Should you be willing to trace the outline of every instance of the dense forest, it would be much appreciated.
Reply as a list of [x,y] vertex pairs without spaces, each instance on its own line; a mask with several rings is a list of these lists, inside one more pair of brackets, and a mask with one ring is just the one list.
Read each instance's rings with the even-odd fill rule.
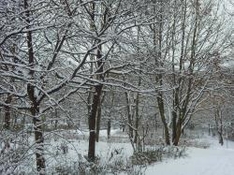
[[[204,130],[212,134],[216,134],[222,146],[224,138],[234,139],[234,20],[234,3],[230,0],[99,0],[0,0],[0,152],[0,174],[51,174],[55,171],[59,174],[67,174],[61,171],[56,164],[56,159],[63,159],[63,163],[70,167],[70,158],[60,157],[74,147],[79,147],[79,144],[72,146],[71,140],[82,140],[87,142],[86,152],[76,152],[75,156],[78,160],[84,157],[91,165],[97,164],[96,143],[103,140],[101,132],[106,131],[106,142],[113,142],[112,131],[118,129],[127,135],[125,142],[130,143],[134,153],[145,152],[148,145],[169,145],[180,146],[181,138],[190,130]],[[88,131],[87,137],[77,134]],[[115,150],[109,160],[116,154],[121,150]],[[79,174],[77,169],[75,174]]]

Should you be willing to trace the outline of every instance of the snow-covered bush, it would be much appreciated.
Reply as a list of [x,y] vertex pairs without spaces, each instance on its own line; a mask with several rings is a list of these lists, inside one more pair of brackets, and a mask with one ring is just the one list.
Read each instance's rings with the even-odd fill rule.
[[13,174],[21,174],[18,172],[24,172],[23,168],[25,165],[30,166],[32,161],[31,151],[31,147],[28,141],[28,135],[22,131],[18,132],[14,131],[2,131],[0,135],[0,174],[8,175]]
[[180,158],[186,156],[186,149],[187,151],[186,147],[179,147],[175,146],[171,145],[173,146],[167,146],[162,149],[162,151],[163,157],[176,158]]
[[186,155],[186,147],[167,146],[166,146],[164,147],[150,148],[145,151],[141,152],[135,152],[132,157],[131,155],[131,160],[133,165],[145,165],[153,163],[158,161],[162,161],[163,158],[178,158],[182,157]]
[[158,149],[154,150],[149,150],[142,152],[135,152],[132,157],[131,155],[131,160],[133,165],[145,165],[150,164],[154,162],[161,161],[162,159],[162,150]]
[[66,163],[58,164],[54,167],[55,168],[50,170],[50,174],[57,175],[106,175],[108,174],[117,175],[121,173],[132,175],[137,175],[141,173],[143,167],[139,166],[133,166],[129,160],[125,160],[117,158],[112,161],[106,164],[102,164],[100,159],[100,162],[96,162],[94,163],[86,161],[76,162],[65,164]]

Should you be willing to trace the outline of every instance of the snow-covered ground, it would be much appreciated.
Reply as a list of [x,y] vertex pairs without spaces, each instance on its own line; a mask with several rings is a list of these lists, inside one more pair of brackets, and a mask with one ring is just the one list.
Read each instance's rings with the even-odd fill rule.
[[[201,143],[210,146],[206,149],[202,148],[188,147],[185,157],[181,158],[173,159],[172,158],[166,159],[161,162],[155,163],[142,169],[145,175],[234,175],[234,142],[225,140],[223,147],[218,143],[218,139],[210,136],[202,135],[203,136],[193,140],[194,142]],[[121,150],[123,155],[127,157],[132,156],[132,149],[130,143],[121,143],[117,139],[115,143],[107,142],[99,142],[97,145],[97,154],[105,160],[103,164],[107,163],[111,153],[116,149]],[[86,141],[80,141],[76,147],[79,148],[78,152],[83,152],[81,153],[86,154],[87,150]],[[118,136],[123,137],[123,135],[119,134],[122,131],[115,130],[111,132],[114,136]],[[106,131],[101,131],[99,136],[106,136]],[[79,133],[80,134],[87,135],[87,132]],[[86,150],[83,150],[84,147]]]
[[[137,166],[131,167],[131,162],[129,158],[133,153],[132,147],[128,140],[127,135],[120,130],[111,130],[112,137],[109,141],[106,137],[106,131],[102,130],[100,133],[100,141],[96,146],[96,154],[100,159],[96,166],[106,169],[105,173],[109,175],[113,174],[113,171],[116,174],[127,175],[138,174],[141,172],[145,175],[234,175],[234,142],[225,140],[224,145],[222,146],[218,144],[218,139],[210,136],[206,136],[202,131],[197,136],[189,138],[188,137],[184,140],[187,145],[192,145],[197,147],[188,147],[186,150],[186,155],[181,158],[173,159],[172,157],[168,158],[164,157],[162,162],[158,162],[145,166]],[[87,162],[85,157],[87,156],[88,148],[88,131],[77,131],[73,130],[69,131],[65,130],[55,135],[48,135],[45,148],[46,148],[45,154],[46,156],[47,174],[52,174],[57,175],[58,173],[63,174],[63,169],[78,175],[78,169],[81,162]],[[34,156],[31,149],[28,153],[28,156],[22,161],[20,166],[10,174],[14,174],[16,172],[25,172],[21,174],[34,174],[36,173]],[[61,149],[63,145],[67,146],[67,152],[65,155]],[[31,135],[28,140],[33,140]],[[113,164],[115,169],[111,169]],[[125,168],[129,169],[122,171]]]
[[225,141],[225,144],[222,146],[219,145],[215,139],[210,137],[206,137],[203,141],[206,141],[210,143],[210,147],[206,149],[196,148],[188,148],[187,157],[178,159],[175,160],[171,159],[161,162],[155,164],[148,167],[145,172],[145,175],[234,175],[234,143],[230,141]]

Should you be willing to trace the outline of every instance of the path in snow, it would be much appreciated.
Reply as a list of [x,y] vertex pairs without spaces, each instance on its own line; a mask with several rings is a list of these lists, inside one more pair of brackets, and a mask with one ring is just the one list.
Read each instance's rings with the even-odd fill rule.
[[187,157],[174,160],[169,160],[149,166],[146,170],[145,174],[148,175],[234,175],[234,142],[229,141],[225,142],[224,146],[217,145],[217,141],[212,138],[208,138],[211,145],[208,149],[192,148],[188,148],[188,155]]

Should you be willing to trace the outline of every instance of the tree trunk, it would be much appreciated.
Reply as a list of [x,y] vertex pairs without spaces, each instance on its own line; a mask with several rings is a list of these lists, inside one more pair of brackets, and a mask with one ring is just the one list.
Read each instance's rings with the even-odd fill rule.
[[99,136],[100,130],[101,116],[101,103],[98,107],[96,119],[97,120],[96,123],[96,142],[99,142]]
[[90,131],[89,138],[89,143],[88,156],[88,160],[93,162],[95,159],[95,131],[96,119],[97,103],[98,99],[97,94],[93,96],[93,102],[91,108],[91,110],[89,118],[89,133]]
[[219,142],[221,145],[222,147],[224,143],[223,139],[222,132],[218,132],[219,138]]
[[173,145],[178,146],[182,131],[182,123],[181,119],[179,119],[176,126],[176,130],[175,137],[173,141]]
[[43,122],[40,115],[39,114],[39,105],[36,100],[34,86],[33,86],[29,84],[28,83],[27,88],[28,95],[32,105],[31,104],[30,112],[32,116],[33,120],[34,128],[35,149],[36,149],[35,153],[36,157],[36,166],[37,170],[40,175],[45,175],[45,167],[44,148],[44,139],[42,127],[43,127]]
[[223,141],[223,117],[222,110],[220,104],[217,106],[216,107],[215,112],[214,117],[215,115],[215,120],[217,132],[219,137],[219,142],[222,146],[224,142]]
[[129,135],[130,139],[133,139],[133,132],[132,123],[133,125],[132,119],[132,115],[130,103],[129,97],[130,99],[128,92],[125,92],[126,101],[127,105],[127,112],[128,124],[129,128],[128,126],[129,131]]
[[[4,128],[6,129],[10,129],[11,121],[11,111],[9,106],[4,106],[5,115],[4,120]],[[12,95],[8,94],[7,98],[5,102],[7,105],[11,105],[10,104],[12,100]]]
[[172,142],[174,143],[176,139],[177,131],[176,122],[177,124],[177,115],[175,111],[174,112],[175,108],[172,113]]
[[[94,86],[94,91],[92,103],[91,110],[89,118],[89,129],[90,133],[89,140],[89,144],[88,157],[89,161],[94,162],[95,160],[95,147],[96,135],[96,118],[99,106],[101,109],[101,97],[103,85],[101,84]],[[104,81],[104,76],[100,73],[103,73],[103,67],[104,65],[101,59],[102,59],[101,50],[101,45],[99,45],[97,49],[97,64],[98,68],[97,73],[97,79],[101,81]],[[97,42],[100,43],[101,41]]]
[[98,108],[98,106],[100,102],[102,87],[102,85],[97,85],[95,88],[94,97],[93,95],[93,100],[91,108],[91,112],[89,118],[89,132],[90,130],[89,142],[88,159],[93,162],[95,159],[95,146],[96,134],[95,130],[96,124],[96,116]]
[[111,119],[109,117],[107,125],[107,138],[110,139],[111,125]]
[[[159,8],[159,14],[154,8],[155,13],[158,13],[157,19],[158,27],[155,23],[153,31],[154,32],[153,37],[153,42],[155,49],[156,56],[155,57],[155,66],[159,68],[162,68],[164,64],[163,61],[162,52],[163,34],[163,1],[161,0],[158,2]],[[161,119],[163,124],[165,137],[165,143],[166,145],[170,145],[170,138],[168,124],[166,120],[164,104],[163,93],[162,91],[158,90],[157,95],[157,102]],[[158,85],[162,88],[163,86],[163,74],[160,72],[158,72],[155,77],[155,80]]]
[[[42,124],[41,117],[39,114],[39,105],[37,102],[37,97],[35,93],[35,87],[29,83],[27,85],[27,92],[31,105],[30,111],[33,119],[34,128],[35,146],[36,152],[35,150],[36,160],[36,167],[39,175],[45,175],[45,167],[44,148],[44,140],[42,128]],[[31,25],[30,17],[31,17],[29,8],[28,0],[24,0],[24,6],[26,19],[25,19],[28,25],[26,28],[28,29],[27,36],[26,34],[27,39],[28,59],[29,66],[32,68],[29,72],[29,76],[31,80],[35,80],[34,73],[34,55],[33,46],[32,33],[30,29],[30,23]]]
[[165,141],[166,145],[170,145],[170,137],[169,130],[168,126],[166,126],[164,125]]
[[35,106],[32,106],[30,110],[31,110],[31,114],[33,115],[34,133],[35,142],[36,146],[36,161],[37,171],[38,171],[40,175],[44,175],[45,173],[45,166],[44,149],[44,139],[42,127],[42,122],[41,118],[38,114],[39,110],[39,108],[36,104]]
[[101,122],[102,108],[102,104],[105,98],[105,93],[101,93],[104,94],[99,98],[101,98],[98,106],[96,120],[96,140],[98,143],[99,139],[99,135],[101,127],[100,128]]
[[136,131],[135,129],[134,143],[136,143],[137,145],[138,141],[138,136],[139,138],[138,131],[140,119],[139,114],[139,93],[137,93],[135,105],[136,105],[136,109],[134,110],[136,110],[135,123],[135,127]]
[[170,137],[169,130],[165,115],[164,107],[164,103],[162,97],[163,99],[162,94],[162,92],[159,92],[158,96],[159,95],[157,98],[158,106],[161,118],[164,128],[165,139],[165,143],[166,145],[170,145]]

